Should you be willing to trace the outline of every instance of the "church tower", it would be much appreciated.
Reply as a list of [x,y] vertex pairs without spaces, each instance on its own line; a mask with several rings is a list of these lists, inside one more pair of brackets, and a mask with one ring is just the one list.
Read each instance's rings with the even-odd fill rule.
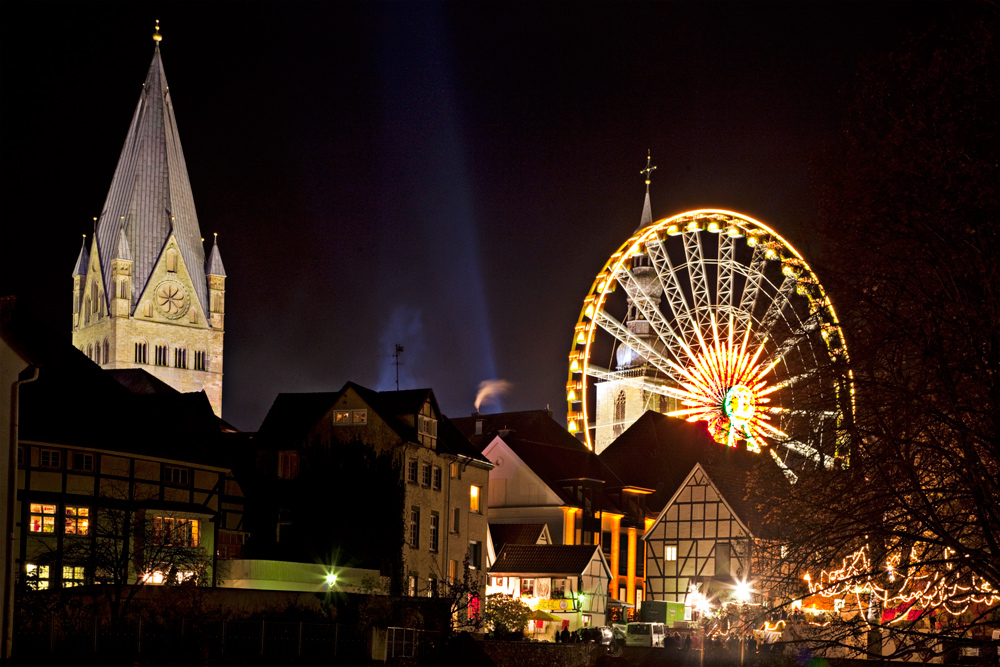
[[[664,376],[644,359],[639,352],[621,342],[615,350],[616,375],[622,379],[607,380],[596,384],[596,407],[595,452],[599,454],[605,449],[631,424],[649,410],[664,413],[676,409],[676,400],[657,392],[642,388],[666,384]],[[632,300],[638,290],[651,297],[658,299],[663,294],[663,286],[647,255],[641,252],[630,259],[629,267],[633,280],[627,289],[632,290],[627,297],[628,307],[625,324],[633,335],[655,350],[662,346],[651,326]],[[649,188],[651,172],[656,169],[648,156],[646,168],[639,172],[645,175],[646,190],[642,215],[636,232],[652,224]],[[641,377],[642,382],[628,382]]]
[[223,356],[225,273],[216,238],[207,260],[159,47],[159,25],[154,34],[155,50],[100,217],[96,219],[91,241],[84,240],[73,273],[73,344],[106,369],[142,368],[182,392],[205,391],[216,414],[221,416]]

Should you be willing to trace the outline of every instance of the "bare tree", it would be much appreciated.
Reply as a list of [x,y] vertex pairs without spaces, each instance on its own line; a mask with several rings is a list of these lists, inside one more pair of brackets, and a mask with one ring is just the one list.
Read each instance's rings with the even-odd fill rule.
[[820,271],[838,309],[847,337],[854,394],[853,417],[842,425],[842,438],[851,450],[846,470],[805,470],[793,486],[769,471],[758,471],[752,491],[773,532],[771,542],[758,545],[758,560],[778,598],[844,601],[828,630],[800,640],[861,652],[882,650],[899,655],[940,653],[957,641],[987,638],[987,630],[997,626],[1000,584],[1000,203],[1000,118],[998,20],[995,6],[963,4],[944,23],[862,70],[848,120],[844,151],[825,216],[830,261]]

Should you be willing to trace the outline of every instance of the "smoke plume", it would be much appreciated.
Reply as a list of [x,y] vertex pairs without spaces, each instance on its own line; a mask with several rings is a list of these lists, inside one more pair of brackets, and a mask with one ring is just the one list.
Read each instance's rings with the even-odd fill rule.
[[498,398],[509,390],[512,386],[511,382],[501,379],[492,379],[480,382],[475,400],[475,410],[479,411],[481,404],[491,401]]

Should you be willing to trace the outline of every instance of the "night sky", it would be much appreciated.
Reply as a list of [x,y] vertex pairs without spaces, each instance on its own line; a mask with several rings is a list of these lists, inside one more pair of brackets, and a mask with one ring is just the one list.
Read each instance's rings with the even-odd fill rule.
[[469,415],[480,381],[502,377],[512,386],[484,412],[551,407],[557,420],[565,421],[564,390],[572,331],[593,276],[639,223],[647,149],[657,167],[651,187],[653,219],[700,207],[731,209],[755,217],[787,237],[809,259],[821,250],[812,223],[821,207],[825,166],[835,151],[850,87],[859,62],[888,50],[932,22],[947,20],[956,3],[386,3],[196,3],[62,4],[6,2],[0,12],[0,123],[3,177],[0,293],[24,296],[46,309],[46,325],[70,338],[71,272],[82,238],[100,213],[153,51],[153,19],[161,21],[162,51],[203,235],[217,234],[227,272],[224,417],[241,429],[256,430],[277,392],[338,390],[348,379],[379,390],[395,388],[394,344],[403,345],[400,388],[431,386],[447,415]]

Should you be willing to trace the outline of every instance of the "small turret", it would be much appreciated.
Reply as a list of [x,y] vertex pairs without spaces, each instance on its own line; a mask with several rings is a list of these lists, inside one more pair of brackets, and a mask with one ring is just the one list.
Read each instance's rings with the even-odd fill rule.
[[84,234],[81,248],[72,274],[73,284],[73,330],[78,329],[81,323],[80,318],[85,281],[89,264],[89,254],[86,241],[86,234]]
[[206,264],[205,271],[208,283],[210,318],[210,325],[213,329],[224,330],[224,303],[226,274],[218,246],[217,232],[213,240],[213,246]]
[[111,286],[113,290],[111,314],[112,317],[128,317],[131,313],[132,273],[132,256],[125,232],[124,219],[119,233],[116,250],[111,263]]

